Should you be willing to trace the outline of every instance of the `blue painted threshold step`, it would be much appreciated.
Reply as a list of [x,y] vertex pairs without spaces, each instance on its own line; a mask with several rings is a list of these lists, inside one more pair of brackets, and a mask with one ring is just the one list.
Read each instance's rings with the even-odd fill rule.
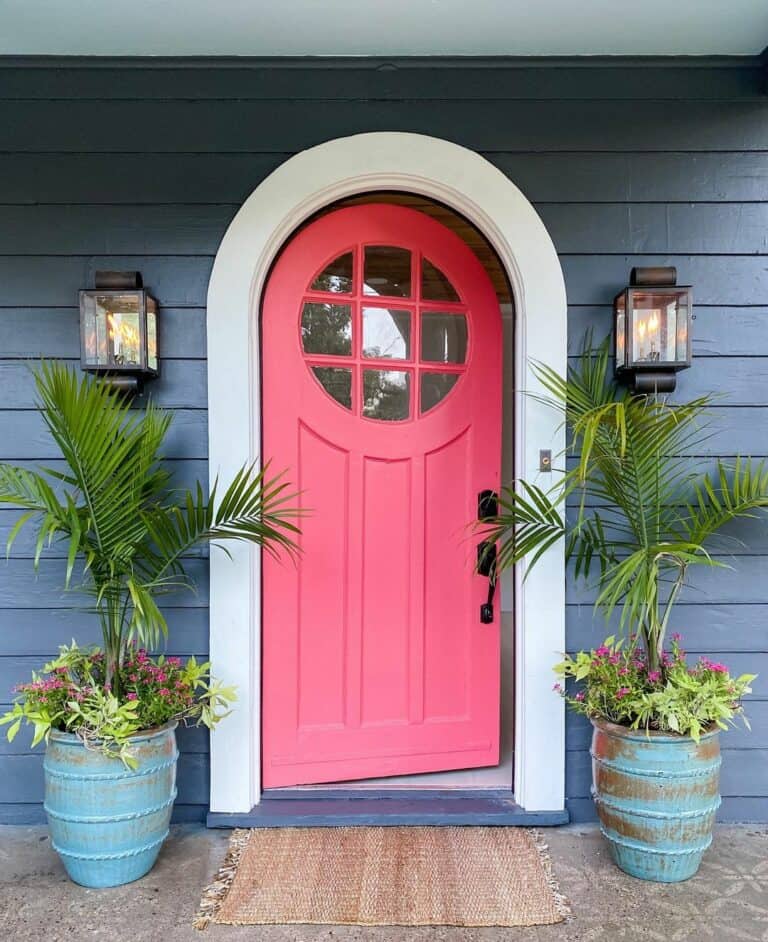
[[224,813],[210,812],[207,816],[207,827],[237,827],[250,828],[265,827],[407,825],[447,825],[550,826],[566,824],[569,820],[568,811],[527,812],[512,801],[509,791],[483,790],[379,790],[368,792],[358,791],[351,795],[347,789],[281,789],[264,792],[260,803],[246,813]]

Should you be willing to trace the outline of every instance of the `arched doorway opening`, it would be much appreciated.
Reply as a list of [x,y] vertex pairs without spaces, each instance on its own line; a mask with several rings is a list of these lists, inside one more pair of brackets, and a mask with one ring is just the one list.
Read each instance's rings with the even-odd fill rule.
[[[528,363],[534,358],[563,372],[566,365],[566,303],[562,271],[552,242],[534,208],[510,180],[479,155],[449,142],[420,135],[383,132],[332,140],[292,157],[256,188],[230,225],[217,253],[208,293],[209,460],[211,477],[227,477],[242,460],[244,450],[258,458],[262,417],[258,312],[268,273],[288,237],[319,210],[347,197],[378,191],[410,192],[448,206],[475,225],[498,255],[511,283],[516,305],[514,358],[517,381],[514,450],[515,476],[536,477],[540,449],[562,450],[565,436],[554,415],[522,392],[539,388]],[[231,561],[212,557],[210,586],[211,656],[215,672],[240,689],[238,709],[211,739],[211,810],[214,816],[246,814],[261,798],[261,561],[257,554],[238,548]],[[551,694],[550,667],[553,654],[564,649],[565,585],[562,547],[554,547],[524,582],[522,567],[515,575],[515,751],[514,800],[529,812],[558,811],[564,807],[564,714],[561,702]]]

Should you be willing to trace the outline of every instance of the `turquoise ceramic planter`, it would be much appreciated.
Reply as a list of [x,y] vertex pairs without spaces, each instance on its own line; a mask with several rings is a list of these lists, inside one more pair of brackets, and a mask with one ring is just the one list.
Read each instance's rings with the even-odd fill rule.
[[614,860],[621,869],[635,877],[658,882],[678,882],[691,878],[697,871],[704,853],[711,843],[716,811],[720,805],[719,786],[720,751],[718,730],[703,735],[698,743],[687,737],[633,730],[596,719],[592,742],[593,794],[604,836],[608,839]]
[[132,750],[139,763],[135,770],[127,769],[121,761],[84,747],[75,735],[57,732],[51,733],[45,756],[45,807],[53,845],[73,881],[86,887],[108,887],[128,883],[140,878],[152,868],[168,832],[172,808],[175,797],[177,751],[174,724],[138,735],[132,739]]

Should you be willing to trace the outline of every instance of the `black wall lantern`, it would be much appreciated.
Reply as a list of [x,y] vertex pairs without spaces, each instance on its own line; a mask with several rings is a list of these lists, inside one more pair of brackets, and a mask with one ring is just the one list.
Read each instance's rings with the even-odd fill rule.
[[110,384],[127,392],[139,391],[143,380],[156,377],[158,373],[158,341],[157,302],[143,287],[141,274],[137,272],[96,272],[95,289],[79,291],[81,347],[81,366],[83,370],[99,374],[107,374]]
[[635,391],[641,393],[671,392],[676,388],[676,372],[691,366],[691,339],[692,293],[690,286],[676,286],[677,274],[675,267],[632,268],[629,286],[616,296],[614,303],[616,372],[619,378],[630,381]]

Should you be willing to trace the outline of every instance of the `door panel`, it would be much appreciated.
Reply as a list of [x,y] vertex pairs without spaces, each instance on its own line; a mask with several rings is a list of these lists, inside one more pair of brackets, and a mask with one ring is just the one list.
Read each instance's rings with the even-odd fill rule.
[[304,511],[299,563],[264,556],[263,747],[264,787],[347,780],[497,764],[499,745],[499,621],[483,626],[478,616],[489,583],[474,572],[476,542],[468,528],[476,514],[478,492],[499,487],[501,420],[501,319],[494,290],[481,264],[457,236],[424,214],[398,206],[374,204],[338,210],[305,227],[285,248],[270,277],[263,302],[264,456],[298,485]]

